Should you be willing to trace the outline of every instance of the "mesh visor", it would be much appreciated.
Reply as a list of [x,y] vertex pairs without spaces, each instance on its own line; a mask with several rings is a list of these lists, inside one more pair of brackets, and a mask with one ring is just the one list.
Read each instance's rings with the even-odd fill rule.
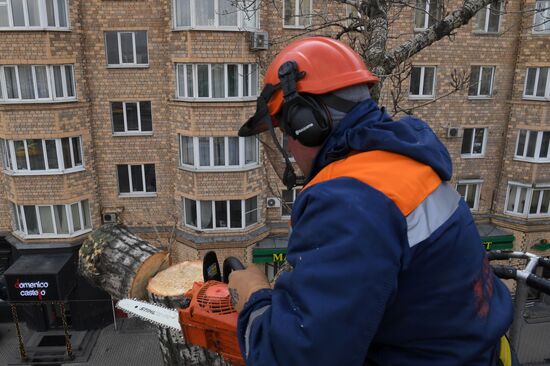
[[271,123],[275,128],[279,125],[277,120],[271,117],[267,104],[272,95],[279,89],[279,85],[267,84],[258,97],[257,102],[256,111],[254,115],[247,120],[245,124],[243,124],[239,130],[238,135],[244,137],[255,135],[269,130]]

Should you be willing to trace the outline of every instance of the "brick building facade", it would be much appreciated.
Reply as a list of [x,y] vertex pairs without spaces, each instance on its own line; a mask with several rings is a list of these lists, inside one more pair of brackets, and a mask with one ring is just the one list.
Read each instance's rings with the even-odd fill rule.
[[[345,19],[350,8],[326,1],[287,1],[264,2],[258,12],[232,9],[225,0],[123,1],[44,0],[32,1],[0,0],[0,145],[4,170],[0,177],[0,228],[19,249],[38,242],[77,246],[90,230],[114,218],[144,237],[171,247],[177,260],[195,259],[214,248],[222,259],[233,254],[250,264],[262,248],[268,255],[284,251],[284,238],[288,233],[288,208],[296,194],[285,191],[272,166],[282,167],[283,162],[264,136],[259,140],[237,138],[237,129],[253,111],[266,65],[290,39],[303,35],[305,26],[318,24],[321,15]],[[454,162],[454,185],[468,200],[480,226],[515,234],[515,248],[529,249],[550,237],[549,107],[550,87],[548,80],[550,29],[546,25],[534,27],[533,7],[546,1],[525,0],[493,5],[452,36],[428,48],[412,59],[411,77],[403,85],[406,96],[401,103],[409,108],[434,101],[413,112],[426,119],[448,147]],[[392,25],[393,46],[429,24],[430,20],[406,7]],[[478,81],[450,94],[452,74],[455,69]],[[271,41],[267,50],[250,47],[256,31],[266,31]],[[382,105],[391,103],[388,84],[381,98]],[[454,0],[445,5],[450,9],[460,3]],[[520,141],[526,148],[518,153]]]

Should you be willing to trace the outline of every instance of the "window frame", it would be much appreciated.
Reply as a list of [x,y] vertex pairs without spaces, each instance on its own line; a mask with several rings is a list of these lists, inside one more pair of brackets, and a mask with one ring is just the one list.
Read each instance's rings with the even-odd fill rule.
[[[470,153],[463,153],[461,148],[460,154],[461,158],[469,159],[470,158],[484,158],[485,156],[486,149],[488,137],[488,127],[464,127],[463,130],[463,142],[464,140],[464,131],[468,129],[472,129],[472,138],[470,146]],[[473,153],[474,147],[474,143],[477,130],[484,130],[483,135],[482,149],[481,153]]]
[[[246,137],[238,137],[238,155],[239,165],[229,165],[229,138],[238,136],[191,136],[180,134],[178,134],[178,165],[180,169],[192,171],[208,171],[212,172],[221,171],[239,171],[257,168],[260,164],[259,143],[257,139],[255,139],[256,154],[256,161],[252,163],[246,163]],[[214,139],[224,137],[224,156],[225,158],[224,165],[215,165],[214,146]],[[209,138],[209,165],[200,165],[200,153],[199,138]],[[193,160],[193,165],[184,163],[183,138],[190,138],[192,142]]]
[[[118,197],[122,198],[127,197],[156,197],[158,192],[157,181],[157,171],[155,163],[147,163],[133,164],[116,164],[117,187],[118,191]],[[131,168],[133,166],[141,166],[141,179],[143,187],[143,191],[133,191],[132,173]],[[118,170],[118,166],[126,166],[128,171],[128,180],[129,192],[120,192],[120,178]],[[155,191],[149,192],[147,190],[147,182],[145,170],[145,165],[153,165],[155,170],[154,174],[155,184]]]
[[548,8],[543,8],[546,10],[545,11],[541,13],[547,13],[549,18],[550,18],[550,1],[546,0],[536,0],[535,5],[533,19],[532,33],[535,34],[542,34],[540,35],[549,34],[550,32],[550,19],[542,23],[547,29],[541,30],[540,31],[536,30],[537,26],[536,27],[537,15],[540,13],[536,10],[539,8],[538,5],[539,3],[548,2]]
[[[85,155],[81,136],[70,136],[70,137],[46,139],[33,139],[11,140],[0,139],[0,142],[3,146],[2,150],[7,151],[8,154],[3,153],[3,170],[5,174],[15,176],[51,175],[67,174],[86,170],[86,166],[84,157]],[[45,169],[41,170],[30,170],[30,161],[27,140],[40,140],[42,145],[42,155],[44,162]],[[25,150],[25,157],[27,169],[18,169],[15,147],[15,141],[23,141],[23,145]],[[46,141],[55,141],[56,151],[56,156],[58,168],[49,169],[48,154],[46,145]],[[67,168],[67,163],[64,158],[63,154],[62,139],[69,138],[69,147],[71,159],[71,167]],[[80,164],[75,164],[75,156],[73,144],[73,139],[78,139],[80,151]],[[9,164],[5,165],[8,155],[11,159]]]
[[[71,64],[47,65],[43,64],[21,65],[9,64],[0,65],[0,104],[19,104],[71,102],[78,101],[77,96],[76,81],[74,71],[74,66]],[[36,96],[32,99],[26,99],[22,98],[21,89],[22,89],[19,74],[19,66],[30,66],[31,68],[33,83],[33,91]],[[46,67],[47,85],[49,96],[48,98],[38,98],[38,81],[36,71],[36,67]],[[18,98],[8,98],[7,87],[5,72],[5,68],[14,68],[14,74],[16,79]],[[54,67],[60,67],[61,82],[63,89],[63,97],[56,97],[56,91]],[[68,96],[68,84],[66,78],[67,67],[70,69],[72,80],[72,90],[75,96]]]
[[484,25],[483,29],[477,28],[477,23],[478,17],[480,13],[483,9],[482,9],[476,13],[475,18],[474,29],[474,33],[479,34],[500,34],[501,30],[502,21],[503,13],[503,1],[497,0],[500,6],[498,10],[499,17],[497,31],[488,31],[490,17],[490,13],[492,10],[492,5],[495,3],[490,3],[484,7],[485,13]]
[[[548,213],[542,214],[539,213],[531,214],[530,210],[534,191],[540,191],[544,193],[539,195],[539,201],[537,205],[537,211],[539,211],[541,207],[543,197],[545,191],[550,191],[550,183],[538,184],[537,185],[521,183],[522,182],[508,181],[504,209],[504,213],[511,216],[527,218],[543,218],[550,217],[550,205],[548,209]],[[517,209],[519,201],[521,195],[518,195],[517,188],[526,189],[525,202],[523,212],[513,211],[508,211],[508,205],[512,186],[516,189],[514,205]]]
[[[12,0],[5,0],[5,2],[9,26],[0,26],[0,31],[41,31],[45,30],[50,31],[71,31],[70,15],[69,4],[68,0],[53,0],[54,14],[54,22],[57,26],[49,26],[48,23],[46,3],[46,0],[38,0],[38,4],[40,24],[39,26],[29,26],[28,0],[22,0],[23,4],[24,18],[25,26],[15,26],[13,19]],[[60,18],[58,1],[63,1],[65,5],[66,26],[60,26]]]
[[[199,231],[217,232],[222,231],[243,231],[260,223],[260,205],[259,196],[257,195],[246,199],[228,200],[201,200],[188,197],[182,196],[183,218],[182,222],[184,227],[190,228]],[[216,227],[216,211],[215,202],[226,202],[226,209],[227,225],[223,227]],[[204,202],[211,202],[212,222],[212,228],[202,228],[202,212],[201,203]],[[230,202],[232,201],[240,201],[241,227],[231,227],[231,211]],[[187,223],[187,217],[188,213],[186,207],[185,200],[193,201],[195,202],[196,226]],[[250,225],[246,225],[246,213],[256,211],[256,222],[251,223]],[[245,202],[245,201],[256,198],[256,209],[247,212]]]
[[[425,6],[423,11],[424,17],[423,27],[417,27],[416,24],[416,20],[417,8],[412,8],[414,9],[413,16],[413,24],[414,32],[420,32],[425,30],[432,26],[434,24],[430,24],[430,2],[431,0],[422,0],[425,1]],[[440,19],[441,13],[440,15],[441,10],[442,9],[438,9],[438,16],[435,18],[434,23],[442,19]],[[437,7],[441,8],[441,4],[439,4],[439,0],[432,0],[437,2],[438,2]]]
[[[306,29],[312,25],[313,7],[313,0],[309,0],[309,15],[300,15],[300,0],[294,0],[295,2],[294,11],[292,17],[294,24],[288,24],[290,25],[285,24],[285,6],[286,0],[282,0],[282,25],[283,29]],[[300,19],[302,18],[307,19],[306,24],[304,25],[300,25]]]
[[[496,66],[490,65],[471,65],[470,82],[468,88],[468,99],[493,99],[494,84],[496,71]],[[489,95],[481,95],[480,93],[482,88],[483,70],[486,69],[491,69],[491,76],[489,88]],[[477,83],[477,90],[475,95],[470,95],[471,76],[472,74],[473,68],[479,68],[478,80]]]
[[[118,69],[123,68],[149,68],[150,64],[149,45],[149,34],[148,30],[122,30],[116,31],[104,31],[104,39],[105,57],[107,69],[108,68]],[[123,63],[122,59],[121,34],[126,33],[132,34],[132,42],[133,58],[134,62],[130,63]],[[145,34],[146,45],[147,55],[147,63],[137,63],[137,58],[136,35],[137,32],[144,32]],[[108,53],[107,34],[109,33],[117,33],[117,50],[119,63],[115,64],[109,64]]]
[[[92,206],[89,199],[85,199],[80,201],[64,204],[48,204],[26,205],[19,205],[9,200],[10,208],[10,213],[12,217],[12,231],[18,236],[24,239],[68,238],[71,238],[79,236],[92,231],[93,227],[92,220]],[[39,234],[29,234],[24,210],[24,206],[29,206],[34,207]],[[68,234],[61,234],[57,233],[57,222],[55,214],[55,206],[63,206],[67,220]],[[50,209],[54,233],[44,233],[40,213],[40,207],[49,207]],[[71,208],[74,204],[78,204],[78,210],[81,229],[75,231],[75,222]],[[87,202],[89,217],[85,220],[84,202]],[[90,225],[87,229],[84,224],[87,221]]]
[[289,213],[288,215],[283,212],[285,211],[284,204],[288,205],[289,203],[290,202],[284,200],[284,193],[285,191],[289,191],[288,189],[283,189],[281,192],[281,218],[290,218],[292,212],[293,206],[295,202],[300,189],[295,188],[291,188],[290,192],[293,192],[293,200],[290,204],[289,209]]
[[[248,101],[255,101],[259,94],[259,68],[258,64],[248,63],[176,63],[176,90],[175,96],[176,100],[199,102],[215,102]],[[224,65],[224,97],[213,97],[213,78],[212,65]],[[203,66],[208,65],[208,97],[199,97],[198,66]],[[238,96],[229,96],[229,76],[228,65],[237,65],[238,85],[237,84]],[[245,65],[252,69],[256,74],[256,82],[255,91],[252,92],[253,82],[252,72],[247,78],[247,82],[246,89],[248,89],[250,95],[244,95],[245,88],[244,81],[244,67]],[[189,82],[188,77],[188,67],[191,67],[193,96],[188,95],[189,90],[188,86]],[[184,92],[182,97],[180,84],[183,84]],[[181,75],[180,70],[183,70],[183,83],[181,81]]]
[[[550,133],[550,130],[546,131],[533,130],[523,129],[518,129],[516,141],[514,148],[514,160],[523,161],[534,163],[550,163],[550,141],[547,151],[547,158],[541,158],[540,155],[544,133]],[[531,132],[536,132],[537,134],[535,145],[534,157],[528,157],[527,154],[529,144],[531,137]],[[517,151],[519,146],[522,131],[526,132],[523,150],[523,155],[517,155]]]
[[473,207],[469,208],[473,212],[479,211],[479,207],[481,191],[484,180],[480,179],[462,179],[458,180],[455,186],[455,189],[458,193],[458,189],[460,185],[465,185],[465,195],[462,197],[467,204],[468,204],[467,200],[468,194],[470,187],[474,186],[476,190],[474,194],[474,200]]
[[[541,101],[550,100],[550,67],[546,66],[542,66],[538,67],[527,67],[525,77],[524,86],[522,94],[522,98],[526,100],[536,100]],[[541,69],[546,69],[547,74],[546,79],[545,89],[544,96],[537,96],[536,92],[538,85],[540,74]],[[534,83],[533,90],[534,95],[526,95],[527,90],[529,71],[531,68],[536,70]]]
[[[111,101],[110,104],[111,118],[111,122],[112,132],[113,136],[144,136],[153,135],[153,110],[151,101]],[[137,112],[137,116],[138,130],[128,130],[128,126],[127,111],[126,107],[127,103],[136,104]],[[116,103],[122,103],[123,115],[123,119],[124,131],[115,131],[114,115],[113,110],[113,105]],[[142,123],[141,104],[144,103],[150,103],[151,121],[151,130],[142,130]]]
[[[247,12],[238,8],[237,13],[237,26],[231,26],[219,25],[220,21],[219,12],[219,0],[214,0],[214,21],[215,25],[212,26],[196,25],[196,12],[195,14],[196,7],[195,2],[200,0],[189,0],[190,4],[190,25],[177,25],[177,16],[176,9],[178,0],[172,0],[172,30],[176,31],[183,30],[191,30],[198,29],[196,30],[229,31],[236,31],[241,32],[248,31],[252,31],[260,29],[260,8],[254,9],[256,21],[255,20],[256,25],[252,27],[248,26],[246,20]],[[239,2],[243,2],[243,0],[238,0]],[[247,2],[251,0],[246,0]]]
[[436,87],[437,89],[437,71],[438,67],[431,65],[413,65],[412,68],[419,68],[421,69],[420,78],[419,91],[422,92],[423,90],[425,79],[425,72],[426,68],[434,68],[434,73],[432,89],[432,95],[416,94],[411,94],[412,78],[412,69],[411,70],[411,74],[409,86],[409,94],[408,96],[409,100],[426,100],[435,99],[437,94]]

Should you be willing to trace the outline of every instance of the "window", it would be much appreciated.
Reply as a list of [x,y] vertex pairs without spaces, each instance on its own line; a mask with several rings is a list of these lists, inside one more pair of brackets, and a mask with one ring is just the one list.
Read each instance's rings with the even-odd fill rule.
[[136,134],[152,132],[151,102],[147,101],[148,102],[112,102],[111,105],[113,129],[113,134]]
[[177,89],[176,93],[178,98],[217,99],[254,97],[258,95],[259,82],[258,67],[256,64],[176,64],[177,80]]
[[294,202],[296,199],[297,192],[296,188],[291,190],[283,190],[282,193],[282,203],[281,208],[282,212],[281,215],[284,216],[290,216],[291,214]]
[[483,180],[462,180],[457,183],[456,189],[468,205],[472,211],[477,211],[479,208],[479,203],[481,187]]
[[257,197],[253,197],[245,200],[225,200],[217,201],[203,200],[199,201],[187,198],[183,199],[184,213],[185,217],[183,221],[185,225],[197,229],[205,230],[228,229],[242,229],[257,223],[259,220],[258,204]]
[[439,20],[442,12],[441,6],[442,1],[438,0],[416,0],[415,21],[415,30],[422,30],[432,26],[435,22]]
[[506,202],[505,213],[526,217],[546,217],[550,216],[549,206],[550,200],[550,184],[532,187],[532,185],[510,182],[508,188]]
[[490,98],[492,95],[493,83],[495,66],[472,66],[471,71],[469,83],[469,88],[468,95],[471,97]]
[[119,32],[105,32],[105,45],[107,56],[107,64],[112,67],[125,67],[148,66],[147,31],[121,31]]
[[0,67],[0,102],[26,102],[41,101],[45,102],[71,100],[75,100],[75,89],[72,65],[5,65]]
[[463,132],[463,138],[461,150],[461,157],[480,157],[484,156],[487,134],[487,128],[465,128]]
[[20,29],[31,30],[40,30],[44,29],[53,30],[65,30],[69,28],[68,11],[68,4],[66,0],[0,0],[0,30],[16,30]]
[[436,67],[430,66],[413,66],[411,72],[411,76],[410,91],[409,96],[412,98],[433,98],[435,95],[435,83]]
[[83,162],[83,157],[81,137],[68,137],[59,139],[48,139],[4,140],[0,139],[0,149],[2,152],[4,170],[11,174],[22,175],[58,174],[76,171],[84,169]]
[[174,0],[174,25],[176,29],[203,28],[209,29],[232,30],[258,29],[259,5],[256,1],[250,0]]
[[25,238],[47,238],[58,237],[60,238],[78,236],[92,229],[90,210],[88,199],[71,204],[61,205],[18,205],[10,202],[12,219],[13,230]]
[[518,136],[516,145],[515,158],[519,160],[524,160],[534,162],[550,162],[550,131],[532,131],[523,129],[518,131]]
[[548,77],[549,67],[540,67],[538,68],[528,68],[527,71],[524,92],[524,98],[535,99],[550,99],[550,82]]
[[155,164],[140,164],[138,165],[117,165],[119,192],[120,196],[156,196],[156,189]]
[[534,20],[534,26],[533,31],[538,33],[539,32],[541,33],[546,32],[550,32],[550,1],[548,0],[541,1],[537,0],[536,2]]
[[475,28],[476,32],[491,33],[499,33],[501,15],[502,13],[502,1],[496,0],[489,4],[485,7],[480,10],[476,15],[475,22]]
[[203,169],[220,168],[224,170],[233,168],[237,169],[258,164],[259,145],[255,136],[245,137],[192,137],[179,135],[180,147],[180,166],[188,168]]
[[284,0],[283,4],[284,24],[283,22],[284,27],[288,27],[303,28],[311,25],[312,13],[312,0]]
[[283,149],[288,155],[290,161],[294,163],[295,159],[292,154],[288,146],[288,134],[287,136],[284,132],[282,135],[282,144],[281,144]]

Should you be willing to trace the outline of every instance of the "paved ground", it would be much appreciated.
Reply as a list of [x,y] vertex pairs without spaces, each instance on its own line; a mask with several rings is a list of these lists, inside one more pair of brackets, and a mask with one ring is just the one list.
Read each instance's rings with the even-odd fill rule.
[[[82,363],[67,363],[62,365],[73,366],[136,366],[151,366],[162,365],[162,357],[160,351],[156,334],[156,330],[140,320],[133,318],[131,319],[117,319],[117,323],[118,329],[115,331],[113,323],[106,327],[99,332],[99,336],[93,348],[88,362]],[[19,353],[15,327],[13,323],[0,323],[0,366],[8,365],[8,362],[12,362]],[[24,336],[29,337],[29,332],[22,324]]]

